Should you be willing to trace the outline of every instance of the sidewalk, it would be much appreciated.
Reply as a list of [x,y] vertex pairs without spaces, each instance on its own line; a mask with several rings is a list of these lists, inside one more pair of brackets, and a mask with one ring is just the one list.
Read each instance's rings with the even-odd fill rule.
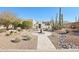
[[41,51],[40,50],[50,51],[51,50],[56,49],[48,37],[48,35],[52,35],[51,34],[50,32],[45,32],[41,34],[41,33],[36,32],[33,34],[38,36],[38,41],[37,50]]

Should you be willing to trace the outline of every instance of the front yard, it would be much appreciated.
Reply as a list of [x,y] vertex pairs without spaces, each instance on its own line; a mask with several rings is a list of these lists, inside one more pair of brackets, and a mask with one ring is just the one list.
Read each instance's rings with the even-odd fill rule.
[[5,50],[10,49],[36,49],[37,47],[37,43],[38,39],[37,41],[37,36],[30,34],[32,33],[25,30],[18,32],[11,33],[13,34],[5,35],[8,34],[8,31],[0,33],[0,49],[7,49]]
[[[50,37],[49,35],[49,37],[51,41],[57,49],[79,49],[79,36],[74,33],[75,32],[64,33],[60,33],[60,31],[55,31],[55,33],[54,31]],[[77,34],[78,34],[78,33],[77,32]]]

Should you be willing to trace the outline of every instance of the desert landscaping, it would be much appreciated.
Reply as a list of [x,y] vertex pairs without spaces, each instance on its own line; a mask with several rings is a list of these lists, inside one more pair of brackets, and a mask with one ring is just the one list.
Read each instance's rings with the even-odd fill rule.
[[[32,35],[27,31],[24,30],[24,31],[19,32],[15,33],[15,32],[9,35],[7,35],[7,32],[0,33],[0,49],[36,49],[37,47],[37,37],[33,35]],[[30,35],[29,36],[29,34],[30,34]],[[4,43],[3,44],[3,42],[4,42]]]
[[29,17],[29,19],[20,17],[18,17],[12,12],[7,11],[1,12],[0,13],[0,50],[7,50],[5,51],[10,50],[8,51],[13,50],[11,51],[15,50],[13,51],[19,50],[24,51],[22,50],[29,51],[51,51],[56,50],[75,49],[79,49],[79,19],[75,19],[77,20],[73,22],[68,22],[64,21],[64,15],[62,11],[63,8],[58,8],[58,11],[59,13],[55,15],[56,17],[51,19],[47,21],[36,21],[36,20]]

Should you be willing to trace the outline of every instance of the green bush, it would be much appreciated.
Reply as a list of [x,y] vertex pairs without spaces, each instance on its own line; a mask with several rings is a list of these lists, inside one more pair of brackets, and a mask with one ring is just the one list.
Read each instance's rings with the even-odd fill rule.
[[32,21],[23,21],[22,24],[22,28],[31,28],[33,24],[32,25]]
[[22,23],[18,21],[14,21],[13,23],[15,30],[17,27],[21,27],[23,29],[27,28],[27,29],[32,27],[33,24],[32,21],[22,21]]
[[20,22],[16,20],[17,21],[15,21],[11,24],[14,26],[14,30],[15,29],[19,26]]

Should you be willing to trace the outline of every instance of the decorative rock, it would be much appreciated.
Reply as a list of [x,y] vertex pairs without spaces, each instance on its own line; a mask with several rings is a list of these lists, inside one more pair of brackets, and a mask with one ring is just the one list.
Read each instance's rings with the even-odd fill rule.
[[77,46],[70,42],[70,43],[67,42],[66,44],[65,41],[67,38],[66,39],[66,34],[61,34],[58,39],[59,40],[58,45],[60,47],[66,49],[79,49],[79,46]]
[[67,49],[69,48],[65,45],[62,45],[62,48]]

